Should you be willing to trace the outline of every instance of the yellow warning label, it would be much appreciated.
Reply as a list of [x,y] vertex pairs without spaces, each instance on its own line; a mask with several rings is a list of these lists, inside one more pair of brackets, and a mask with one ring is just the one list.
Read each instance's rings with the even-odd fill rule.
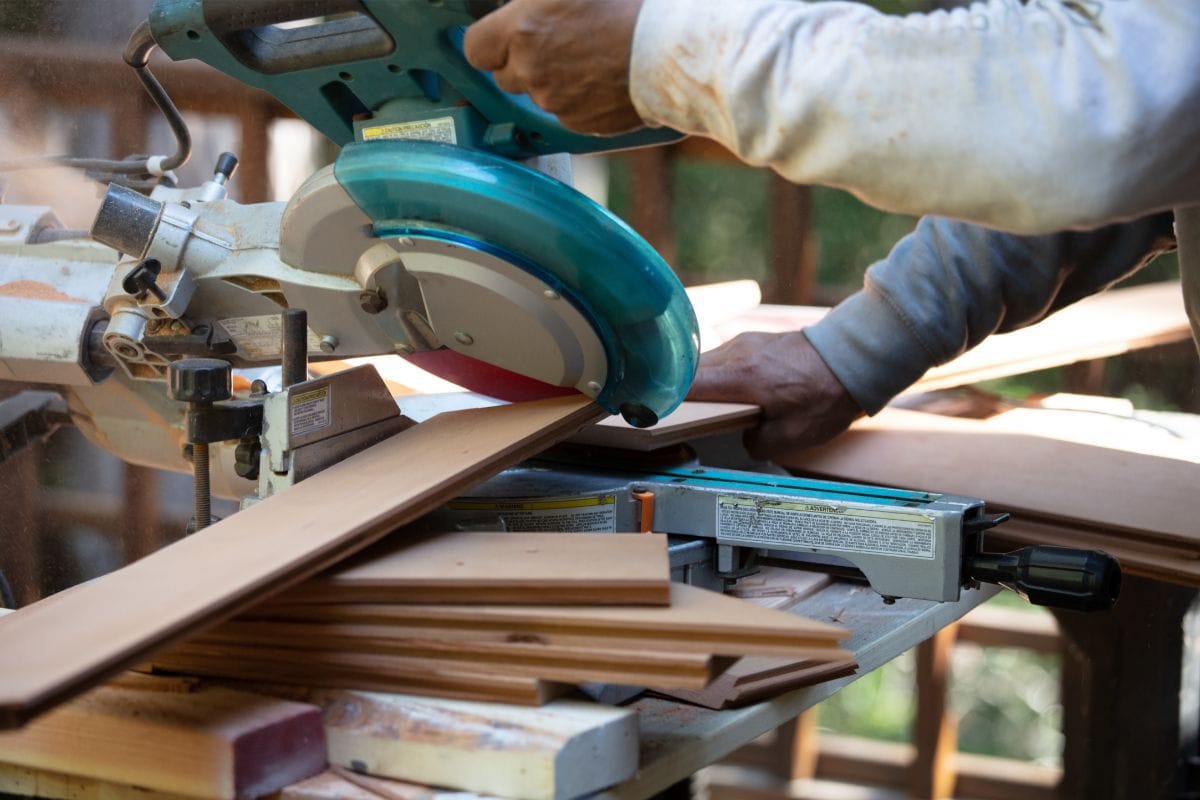
[[396,139],[432,141],[450,144],[457,144],[455,124],[452,116],[365,127],[361,129],[362,141]]
[[332,420],[330,397],[330,386],[326,386],[293,395],[289,398],[291,430],[293,436],[302,436],[328,427]]

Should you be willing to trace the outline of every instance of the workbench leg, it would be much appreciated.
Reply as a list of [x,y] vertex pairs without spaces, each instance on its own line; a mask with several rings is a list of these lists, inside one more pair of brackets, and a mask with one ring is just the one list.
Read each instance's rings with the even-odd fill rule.
[[1197,754],[1198,716],[1200,712],[1200,665],[1196,644],[1200,626],[1196,590],[1126,575],[1117,608],[1103,613],[1055,612],[1062,635],[1062,684],[1064,747],[1061,797],[1100,800],[1111,798],[1177,798],[1192,788],[1191,765]]

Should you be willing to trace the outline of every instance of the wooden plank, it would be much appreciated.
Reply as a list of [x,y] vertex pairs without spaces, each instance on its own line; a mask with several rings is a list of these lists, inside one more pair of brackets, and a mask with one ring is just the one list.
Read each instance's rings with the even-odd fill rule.
[[605,649],[595,646],[554,646],[538,640],[480,642],[467,640],[442,640],[434,637],[418,638],[396,638],[387,626],[322,625],[281,623],[230,622],[185,644],[243,652],[269,652],[298,659],[343,651],[361,655],[397,656],[396,664],[477,672],[522,675],[572,683],[599,682],[638,684],[643,680],[661,681],[665,677],[690,673],[703,680],[713,676],[713,654],[633,649]]
[[638,767],[638,721],[634,711],[577,700],[559,700],[535,710],[499,705],[376,693],[293,689],[286,687],[257,687],[322,709],[331,763],[358,771],[407,781],[530,800],[564,800],[592,793],[631,777]]
[[229,799],[262,795],[322,771],[326,764],[325,742],[318,709],[311,705],[214,687],[187,692],[104,687],[98,688],[54,710],[19,731],[0,734],[0,761],[13,765],[195,797]]
[[638,451],[648,451],[670,446],[699,438],[734,432],[752,427],[762,414],[758,406],[736,403],[721,403],[698,401],[686,401],[652,428],[636,428],[617,417],[611,417],[579,431],[569,440],[574,443]]
[[238,683],[271,683],[322,688],[406,693],[448,698],[508,703],[527,706],[542,705],[568,692],[568,686],[528,677],[457,671],[452,669],[397,669],[388,664],[378,665],[369,658],[346,653],[340,658],[333,654],[319,662],[313,660],[277,659],[266,653],[260,658],[249,654],[235,659],[216,650],[195,648],[177,648],[156,657],[151,665],[144,666],[162,672],[200,676]]
[[851,658],[829,661],[756,657],[746,657],[739,660],[704,688],[692,689],[681,686],[655,690],[656,694],[716,710],[739,708],[796,689],[851,675],[857,671],[857,663]]
[[0,620],[0,676],[0,725],[12,727],[145,658],[149,653],[199,628],[216,623],[267,594],[306,577],[380,538],[384,533],[427,512],[481,480],[533,454],[599,417],[603,412],[589,400],[579,396],[443,414],[356,455],[302,483],[111,574],[22,609]]
[[1092,296],[1059,311],[1035,325],[1010,333],[989,337],[977,347],[945,365],[930,369],[913,390],[932,391],[1088,360],[1108,357],[1143,348],[1187,340],[1191,334],[1179,283],[1172,281],[1113,290]]
[[730,662],[703,654],[642,653],[562,648],[548,651],[533,644],[516,655],[510,648],[474,656],[448,647],[440,658],[429,655],[437,649],[432,643],[423,648],[425,655],[410,655],[408,648],[381,645],[377,642],[360,643],[353,636],[328,641],[346,643],[326,650],[319,641],[306,648],[290,648],[256,644],[251,640],[235,643],[187,642],[154,657],[155,666],[174,672],[190,672],[192,658],[211,659],[216,669],[199,674],[236,678],[241,664],[279,665],[281,670],[318,671],[332,676],[344,669],[347,688],[358,688],[349,676],[372,676],[380,680],[422,681],[429,675],[450,672],[489,677],[542,679],[567,683],[606,682],[646,686],[681,685],[697,688],[704,686]]
[[[989,337],[973,349],[944,365],[929,370],[908,392],[934,391],[1093,359],[1104,358],[1143,348],[1185,341],[1191,336],[1179,282],[1169,281],[1108,291],[1084,299],[1025,329]],[[828,309],[816,307],[791,307],[764,304],[734,319],[722,322],[713,329],[726,340],[741,332],[755,330],[774,332],[794,331],[816,323]]]
[[383,602],[388,603],[464,603],[624,605],[668,605],[670,601],[670,565],[665,534],[574,534],[556,533],[466,532],[413,535],[403,531],[348,562],[281,595],[279,601],[299,603]]
[[376,604],[326,606],[266,603],[244,613],[246,619],[401,626],[405,632],[436,631],[438,636],[448,636],[454,630],[509,638],[534,637],[544,642],[571,645],[592,642],[593,646],[651,648],[726,655],[752,653],[811,658],[841,658],[836,644],[847,634],[843,628],[774,609],[757,607],[745,601],[702,589],[677,583],[670,586],[671,606],[665,607],[476,606]]
[[[1047,433],[1028,434],[979,421],[888,408],[875,417],[859,421],[834,442],[780,459],[780,464],[809,474],[986,498],[994,507],[1023,511],[1192,547],[1200,546],[1200,534],[1188,504],[1178,502],[1200,484],[1200,464],[1179,458],[1107,446],[1101,447],[1055,438]],[[1061,412],[1049,412],[1062,421]]]

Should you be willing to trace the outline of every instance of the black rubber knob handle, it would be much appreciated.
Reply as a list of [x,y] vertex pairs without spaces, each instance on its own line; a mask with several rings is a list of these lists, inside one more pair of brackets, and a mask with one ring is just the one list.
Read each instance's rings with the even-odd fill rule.
[[1119,595],[1121,580],[1121,569],[1117,560],[1103,551],[1074,549],[1048,546],[1034,546],[1010,553],[999,554],[983,553],[975,555],[970,562],[970,576],[976,580],[1002,585],[1013,590],[1033,604],[1071,610],[1088,611],[1106,610],[1114,606]]
[[171,363],[168,368],[168,394],[174,400],[191,403],[211,403],[228,399],[232,396],[232,368],[228,362],[218,359],[195,358],[182,360]]

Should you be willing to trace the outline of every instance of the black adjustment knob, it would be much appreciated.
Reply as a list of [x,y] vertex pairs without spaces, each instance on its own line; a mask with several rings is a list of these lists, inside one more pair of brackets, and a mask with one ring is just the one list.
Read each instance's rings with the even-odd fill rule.
[[1030,546],[1012,553],[978,553],[969,560],[969,574],[975,580],[999,584],[1013,590],[1033,604],[1077,611],[1096,611],[1111,609],[1118,599],[1121,582],[1121,569],[1118,561],[1103,551],[1046,546]]
[[172,399],[182,402],[206,404],[228,399],[232,396],[232,368],[228,362],[218,359],[195,358],[177,361],[170,364],[168,370],[168,394]]
[[125,292],[136,297],[140,297],[148,292],[152,294],[162,303],[167,299],[165,294],[156,282],[161,270],[161,263],[155,259],[146,259],[134,267],[125,277],[122,282],[122,287]]
[[219,157],[214,171],[214,175],[223,176],[223,182],[231,179],[239,163],[238,159],[233,153],[227,152],[223,152]]

